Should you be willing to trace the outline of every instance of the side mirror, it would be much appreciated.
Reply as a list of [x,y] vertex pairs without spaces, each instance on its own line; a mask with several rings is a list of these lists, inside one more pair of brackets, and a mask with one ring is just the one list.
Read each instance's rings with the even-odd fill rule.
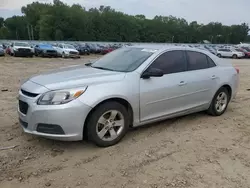
[[164,74],[162,70],[160,69],[155,68],[151,68],[147,70],[141,75],[141,78],[145,79],[149,79],[151,77],[162,77]]

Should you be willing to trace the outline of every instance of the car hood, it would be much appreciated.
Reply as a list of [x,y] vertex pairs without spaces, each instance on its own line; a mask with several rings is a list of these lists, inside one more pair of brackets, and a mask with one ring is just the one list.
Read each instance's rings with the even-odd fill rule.
[[111,71],[103,70],[85,66],[86,65],[74,65],[76,66],[65,67],[58,70],[52,71],[42,74],[31,77],[29,80],[33,82],[43,86],[49,89],[50,90],[63,89],[70,88],[87,86],[92,85],[105,83],[110,82],[114,82],[119,81],[124,78],[124,77],[126,73]]
[[31,49],[31,47],[18,46],[14,46],[14,48],[23,49]]
[[64,48],[65,51],[71,51],[78,52],[76,49]]

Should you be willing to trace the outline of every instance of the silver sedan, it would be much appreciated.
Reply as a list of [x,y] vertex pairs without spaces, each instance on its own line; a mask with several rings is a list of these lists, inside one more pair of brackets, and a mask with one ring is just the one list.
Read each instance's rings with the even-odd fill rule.
[[210,115],[219,116],[225,112],[229,103],[235,96],[238,88],[239,70],[233,67],[228,60],[220,59],[209,52],[193,48],[166,46],[135,46],[120,48],[92,63],[64,68],[29,78],[21,87],[19,93],[19,105],[18,109],[19,119],[23,129],[27,133],[48,138],[69,141],[81,140],[85,138],[102,147],[110,146],[119,142],[126,134],[130,126],[134,127],[166,119],[206,110]]

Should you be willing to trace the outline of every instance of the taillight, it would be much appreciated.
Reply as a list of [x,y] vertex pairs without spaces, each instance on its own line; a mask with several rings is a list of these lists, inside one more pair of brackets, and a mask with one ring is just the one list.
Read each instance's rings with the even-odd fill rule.
[[238,74],[239,74],[239,70],[240,69],[236,68],[235,69],[237,73]]

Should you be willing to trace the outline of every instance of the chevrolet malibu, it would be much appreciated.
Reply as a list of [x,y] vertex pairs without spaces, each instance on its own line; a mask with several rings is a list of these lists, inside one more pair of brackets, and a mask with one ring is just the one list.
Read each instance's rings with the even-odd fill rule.
[[52,139],[68,141],[76,141],[85,138],[102,147],[110,146],[119,142],[125,135],[130,127],[134,127],[158,121],[201,111],[206,111],[213,116],[220,116],[225,112],[229,103],[236,95],[238,84],[239,70],[233,67],[231,63],[214,55],[209,52],[193,48],[170,46],[136,46],[120,48],[91,63],[63,68],[32,77],[22,84],[19,93],[19,104],[18,111],[20,123],[24,132]]

